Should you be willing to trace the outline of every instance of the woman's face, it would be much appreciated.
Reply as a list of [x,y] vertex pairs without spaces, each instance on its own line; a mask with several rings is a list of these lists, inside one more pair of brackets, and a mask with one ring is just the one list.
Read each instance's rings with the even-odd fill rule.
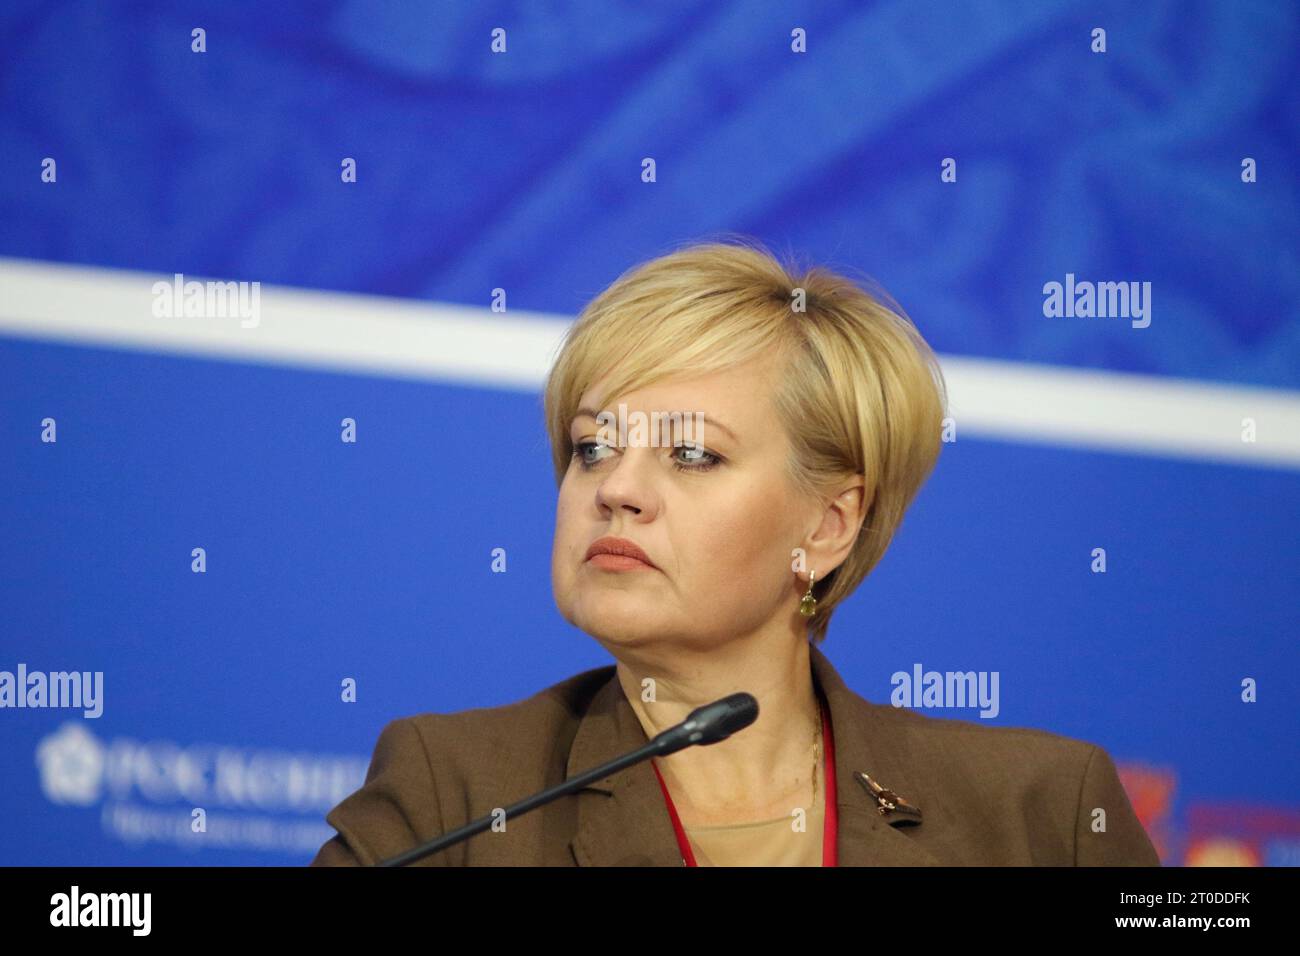
[[[580,413],[569,429],[576,450],[559,490],[551,578],[556,605],[569,622],[611,648],[667,639],[707,648],[771,625],[788,629],[801,591],[792,568],[793,553],[820,524],[818,510],[795,507],[785,468],[789,445],[771,401],[772,367],[763,359],[707,376],[673,379],[594,405],[604,379],[594,383],[578,404],[595,414]],[[625,446],[620,447],[616,421],[611,435],[593,415],[605,410],[617,416],[622,403],[626,414],[681,411],[683,420],[702,412],[702,430],[690,434],[675,426],[669,444],[637,441],[630,422]],[[606,535],[633,541],[655,567],[606,558],[587,559],[589,546]]]

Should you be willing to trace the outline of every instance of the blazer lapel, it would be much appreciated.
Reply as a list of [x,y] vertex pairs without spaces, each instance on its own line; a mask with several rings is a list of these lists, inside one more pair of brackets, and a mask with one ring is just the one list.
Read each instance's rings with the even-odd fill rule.
[[[810,644],[810,656],[814,678],[829,706],[834,747],[838,824],[837,854],[839,866],[916,866],[941,865],[941,861],[914,840],[913,834],[924,824],[924,806],[915,805],[916,792],[906,770],[906,755],[902,752],[894,724],[877,717],[876,709],[887,705],[872,704],[848,687],[820,649]],[[875,784],[885,792],[876,797],[870,784]],[[887,809],[892,802],[898,809]]]
[[[813,676],[829,707],[834,741],[839,866],[896,866],[939,865],[939,861],[908,834],[925,819],[909,810],[913,793],[901,755],[891,747],[891,728],[873,714],[875,706],[848,688],[823,653],[815,645],[809,645]],[[649,760],[642,762],[577,791],[577,826],[569,848],[579,866],[684,866],[659,784]],[[649,741],[617,679],[615,667],[609,667],[610,676],[591,701],[580,722],[566,764],[566,780]],[[856,774],[860,771],[885,792],[878,797]],[[879,811],[896,796],[903,798],[898,810]]]
[[[581,866],[684,866],[675,834],[653,767],[647,759],[577,791],[577,827],[570,845],[575,861]],[[614,667],[610,667],[610,679],[597,691],[579,725],[567,762],[566,780],[647,743],[648,738],[620,686]]]

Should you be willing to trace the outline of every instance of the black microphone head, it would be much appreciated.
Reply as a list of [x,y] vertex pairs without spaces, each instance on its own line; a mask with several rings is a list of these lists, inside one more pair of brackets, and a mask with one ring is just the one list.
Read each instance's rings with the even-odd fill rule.
[[739,692],[698,708],[691,712],[683,723],[660,734],[656,740],[663,748],[661,754],[671,753],[692,745],[706,745],[718,742],[753,723],[758,715],[758,702],[754,696],[745,692]]

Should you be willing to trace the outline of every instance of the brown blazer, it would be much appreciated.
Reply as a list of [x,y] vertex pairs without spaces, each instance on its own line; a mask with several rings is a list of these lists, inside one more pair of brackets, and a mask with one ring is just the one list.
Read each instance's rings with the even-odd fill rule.
[[[810,646],[813,675],[829,705],[833,734],[840,866],[1009,865],[1161,865],[1158,856],[1135,814],[1107,753],[1097,745],[1035,729],[991,726],[943,718],[867,701],[849,688],[817,646]],[[577,674],[526,699],[502,706],[394,719],[381,730],[364,785],[332,809],[325,818],[338,832],[320,848],[311,866],[368,865],[390,857],[642,745],[648,740],[616,677],[613,664]],[[663,797],[651,764],[645,761],[506,823],[504,832],[486,831],[412,865],[684,866]],[[920,811],[919,819],[902,807],[888,811],[857,771]],[[1105,832],[1093,832],[1097,809],[1104,810]]]

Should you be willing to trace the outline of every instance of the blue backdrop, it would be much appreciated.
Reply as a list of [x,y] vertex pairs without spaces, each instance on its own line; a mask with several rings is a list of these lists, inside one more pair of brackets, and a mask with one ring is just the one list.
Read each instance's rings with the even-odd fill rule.
[[[8,3],[0,11],[0,256],[487,307],[494,288],[508,289],[510,311],[569,317],[630,264],[726,229],[878,278],[943,354],[1262,387],[1293,403],[1300,385],[1299,11],[1295,3],[499,3]],[[360,783],[379,728],[395,716],[506,703],[610,658],[555,612],[548,577],[556,495],[537,391],[57,341],[0,327],[0,669],[103,671],[104,715],[52,709],[0,709],[0,863],[300,864],[331,834],[323,813]],[[1297,667],[1300,501],[1297,468],[963,436],[947,446],[884,562],[837,616],[824,649],[850,684],[870,700],[889,701],[892,673],[913,668],[1001,672],[1000,725],[1036,726],[1102,744],[1119,761],[1128,790],[1167,862],[1300,863]],[[1152,324],[1043,317],[1043,284],[1066,277],[1152,282]],[[339,442],[341,418],[358,420],[358,443]],[[1107,548],[1107,573],[1089,571],[1093,547]],[[192,808],[208,811],[208,833],[191,833]],[[39,440],[45,417],[58,420],[58,443]],[[507,549],[508,573],[492,573],[492,549]],[[342,678],[357,680],[357,702],[340,701]],[[191,572],[192,548],[207,550],[206,573]],[[341,182],[342,158],[356,159],[356,183]],[[1258,702],[1241,701],[1244,679],[1258,681]],[[506,53],[492,53],[493,29],[505,29]],[[57,159],[57,182],[42,181],[45,158]],[[807,53],[791,50],[794,29],[806,30]],[[17,310],[0,283],[0,313]]]

